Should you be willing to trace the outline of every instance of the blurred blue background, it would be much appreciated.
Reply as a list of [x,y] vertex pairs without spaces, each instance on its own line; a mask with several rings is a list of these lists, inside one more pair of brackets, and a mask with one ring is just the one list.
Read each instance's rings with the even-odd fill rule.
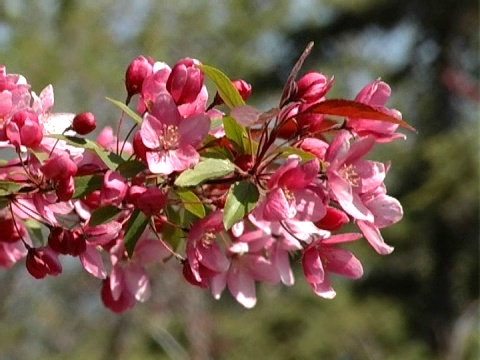
[[61,258],[66,269],[60,277],[37,282],[27,274],[21,262],[11,271],[0,270],[0,359],[443,359],[478,359],[479,233],[478,131],[479,113],[479,45],[478,2],[473,0],[418,1],[374,0],[187,1],[121,0],[114,1],[84,0],[5,0],[0,3],[0,61],[10,73],[22,73],[37,92],[50,83],[55,86],[55,112],[93,111],[103,126],[114,125],[119,114],[104,97],[124,99],[123,76],[129,61],[141,54],[173,65],[179,58],[194,57],[225,72],[231,79],[242,78],[253,85],[252,103],[265,110],[277,104],[287,74],[309,41],[316,44],[302,71],[315,70],[337,79],[330,97],[352,98],[365,84],[380,77],[391,85],[393,94],[388,106],[398,109],[419,134],[408,134],[408,140],[385,145],[375,156],[382,161],[392,160],[388,190],[404,204],[405,220],[384,232],[385,240],[396,248],[390,256],[380,257],[363,243],[349,247],[363,262],[366,276],[355,282],[334,279],[338,297],[330,301],[315,297],[298,273],[294,288],[261,286],[258,290],[259,301],[253,310],[246,311],[226,294],[217,303],[207,293],[185,284],[175,263],[151,269],[153,288],[152,299],[120,317],[103,308],[99,297],[100,282],[84,273],[75,259]]

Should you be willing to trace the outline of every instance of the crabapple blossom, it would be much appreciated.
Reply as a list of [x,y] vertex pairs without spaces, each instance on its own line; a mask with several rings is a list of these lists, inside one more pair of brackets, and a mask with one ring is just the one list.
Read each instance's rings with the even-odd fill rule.
[[[123,313],[151,296],[149,265],[161,265],[167,261],[178,261],[185,281],[210,292],[218,300],[225,289],[245,308],[257,305],[257,283],[294,285],[294,258],[300,259],[304,277],[314,293],[325,299],[336,295],[328,276],[332,273],[353,279],[362,277],[362,264],[349,250],[338,247],[363,237],[380,254],[389,254],[394,248],[385,242],[379,230],[399,222],[404,213],[400,202],[387,194],[384,183],[390,164],[366,159],[374,147],[406,136],[396,131],[402,128],[412,129],[397,111],[385,107],[392,89],[379,79],[365,86],[354,100],[326,98],[334,80],[314,70],[298,77],[301,66],[311,49],[309,45],[288,77],[278,106],[264,112],[246,103],[253,87],[244,80],[230,80],[221,71],[190,58],[179,60],[172,68],[166,63],[142,56],[135,58],[125,70],[126,101],[111,101],[121,110],[116,131],[104,126],[95,140],[80,138],[96,129],[95,117],[88,111],[79,114],[52,112],[54,101],[53,86],[47,85],[37,97],[23,75],[7,74],[5,67],[0,65],[0,147],[12,152],[14,158],[0,164],[0,267],[9,269],[24,258],[27,271],[37,279],[62,273],[61,256],[71,255],[88,274],[97,280],[102,303],[112,312]],[[211,78],[217,94],[210,100],[204,78]],[[133,120],[131,129],[125,137],[121,136],[123,122]],[[49,234],[47,241],[29,236],[39,230]],[[358,226],[361,233],[345,233],[345,226]]]
[[199,155],[196,148],[206,136],[209,130],[210,124],[210,120],[206,114],[200,114],[185,118],[181,116],[170,94],[163,92],[157,98],[152,112],[147,114],[143,120],[140,133],[143,143],[147,149],[146,154],[146,158],[148,165],[150,171],[155,174],[170,174],[175,171],[182,171],[196,164],[199,160]]

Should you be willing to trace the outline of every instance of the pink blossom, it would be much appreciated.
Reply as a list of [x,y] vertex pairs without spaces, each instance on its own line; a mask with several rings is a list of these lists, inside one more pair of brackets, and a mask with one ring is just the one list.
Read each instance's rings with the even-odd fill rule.
[[104,175],[104,179],[101,190],[100,201],[102,205],[120,205],[124,198],[126,194],[128,189],[128,185],[125,179],[116,171],[108,170]]
[[46,177],[46,178],[58,181],[66,179],[75,175],[77,171],[77,165],[72,161],[68,152],[64,151],[56,155],[51,156],[40,168],[42,172]]
[[275,171],[268,184],[269,191],[264,201],[263,219],[270,221],[277,221],[285,219],[294,219],[302,221],[317,221],[325,215],[325,206],[322,198],[319,194],[320,189],[316,188],[313,183],[319,171],[319,164],[316,159],[300,164],[300,159],[296,156],[290,156],[285,163]]
[[223,230],[223,211],[216,210],[193,224],[188,234],[186,248],[187,261],[191,272],[198,283],[202,283],[206,280],[202,278],[201,268],[204,267],[211,271],[204,272],[204,274],[219,273],[225,272],[229,266],[229,261],[224,253],[216,241],[216,235]]
[[107,307],[115,312],[122,312],[134,306],[136,301],[144,302],[149,298],[151,291],[149,278],[145,266],[149,264],[162,262],[165,257],[170,255],[159,241],[148,239],[145,232],[136,245],[134,254],[131,259],[125,259],[125,248],[123,242],[119,241],[110,251],[111,255],[112,269],[110,276],[102,285],[102,299]]
[[199,155],[195,149],[201,142],[208,133],[210,125],[210,118],[205,114],[200,114],[185,118],[182,118],[171,96],[167,93],[163,92],[157,98],[152,112],[146,115],[142,124],[140,132],[144,144],[147,148],[146,157],[149,169],[152,173],[161,174],[169,174],[175,171],[182,171],[198,163],[199,159]]
[[[347,127],[353,130],[360,136],[365,136],[369,135],[374,137],[377,142],[385,143],[390,142],[396,139],[406,139],[406,135],[394,132],[398,129],[398,125],[392,123],[381,121],[365,119],[347,119]],[[356,97],[355,100],[361,103],[367,104],[375,108],[396,118],[401,119],[402,117],[401,113],[396,110],[386,108],[385,105],[391,93],[391,90],[387,83],[377,80],[363,87]]]
[[25,246],[22,241],[18,241],[13,243],[0,242],[0,268],[11,268],[14,264],[27,255],[27,250]]
[[303,252],[302,262],[303,272],[306,280],[310,285],[314,293],[324,298],[330,299],[335,297],[336,293],[332,287],[328,275],[330,273],[334,273],[348,278],[357,279],[363,275],[363,269],[361,263],[352,253],[334,246],[339,243],[354,241],[362,237],[357,233],[350,233],[348,234],[335,235],[328,238],[319,239],[311,243]]
[[373,215],[370,211],[363,203],[359,194],[370,191],[382,184],[386,174],[384,165],[382,163],[360,159],[370,151],[375,143],[374,137],[367,137],[352,139],[352,135],[347,131],[340,131],[330,145],[325,156],[328,166],[326,174],[328,178],[328,186],[332,195],[342,208],[346,212],[354,218],[360,220],[373,221]]
[[258,253],[240,255],[234,254],[230,254],[231,264],[227,271],[214,276],[211,280],[210,284],[212,293],[215,298],[219,299],[221,294],[226,286],[235,299],[246,308],[251,308],[255,306],[256,300],[255,281],[260,281],[272,283],[278,283],[279,279],[279,274],[271,261],[259,254]]
[[370,193],[362,194],[361,198],[365,205],[371,212],[375,218],[372,222],[366,221],[358,220],[357,225],[369,243],[378,253],[383,255],[391,253],[394,248],[386,244],[379,230],[380,229],[394,224],[401,220],[403,216],[403,210],[399,200],[387,195],[384,186],[379,186],[376,190]]

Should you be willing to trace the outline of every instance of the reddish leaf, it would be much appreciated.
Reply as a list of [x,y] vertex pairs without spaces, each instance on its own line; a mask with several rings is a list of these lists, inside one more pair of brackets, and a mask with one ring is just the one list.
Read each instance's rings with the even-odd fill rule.
[[393,123],[415,132],[415,129],[407,123],[400,119],[398,119],[379,110],[369,105],[350,100],[340,99],[331,99],[316,104],[306,109],[305,112],[310,112],[320,114],[349,117],[352,122],[355,118],[360,119],[365,119],[383,121]]

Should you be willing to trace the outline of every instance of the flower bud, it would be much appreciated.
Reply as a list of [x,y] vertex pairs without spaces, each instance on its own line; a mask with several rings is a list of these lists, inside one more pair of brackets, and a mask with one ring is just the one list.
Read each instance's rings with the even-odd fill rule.
[[150,186],[144,192],[140,194],[137,200],[137,205],[140,210],[148,216],[152,216],[158,214],[162,208],[166,205],[167,199],[167,195],[155,186]]
[[139,56],[131,62],[128,67],[126,71],[125,78],[125,85],[127,92],[129,98],[141,92],[142,86],[145,78],[153,73],[153,66],[154,64],[153,59],[142,56]]
[[54,227],[51,231],[48,237],[48,245],[51,249],[60,254],[70,255],[74,256],[78,256],[86,251],[86,242],[83,235],[78,232],[74,232],[58,227]]
[[59,201],[69,201],[72,197],[75,191],[75,184],[73,176],[68,178],[58,180],[56,190],[56,194]]
[[29,148],[33,148],[39,145],[43,138],[42,130],[38,121],[38,118],[36,114],[28,111],[22,111],[14,114],[5,129],[6,138],[17,148],[23,145]]
[[55,276],[59,275],[62,271],[62,266],[59,260],[57,254],[53,250],[48,247],[42,247],[38,248],[30,248],[27,255],[26,262],[26,267],[28,271],[33,277],[37,279],[41,279],[48,275]]
[[297,83],[297,92],[295,96],[295,100],[301,100],[307,103],[313,103],[318,101],[322,99],[331,87],[333,84],[333,80],[328,78],[324,75],[320,73],[316,72],[309,72],[300,78]]
[[[244,101],[245,101],[250,97],[252,89],[251,84],[250,84],[245,81],[241,79],[237,79],[232,81],[232,84],[236,89]],[[224,103],[223,99],[219,96],[218,91],[214,99],[213,105],[220,105]]]
[[254,156],[247,154],[246,154],[238,156],[235,160],[235,163],[238,167],[244,171],[249,171],[253,167],[255,163],[255,159]]
[[128,190],[128,186],[125,179],[119,173],[114,171],[108,170],[105,174],[103,183],[101,191],[100,201],[102,205],[119,205],[123,200]]
[[326,208],[327,211],[325,216],[321,219],[319,221],[315,222],[315,226],[321,229],[329,231],[337,231],[342,227],[349,222],[348,216],[342,211],[328,205]]
[[21,239],[21,237],[25,235],[25,229],[20,222],[15,223],[15,219],[11,218],[0,218],[0,242],[10,243],[14,243]]
[[94,115],[90,112],[82,112],[84,113],[80,113],[75,116],[72,122],[72,127],[75,132],[81,135],[85,135],[91,133],[96,127],[96,120]]
[[167,90],[169,91],[177,105],[188,103],[192,103],[197,97],[201,90],[203,85],[204,75],[195,65],[201,64],[198,60],[186,58],[177,62],[172,71],[167,81]]
[[61,153],[52,156],[42,165],[40,169],[45,176],[49,179],[56,180],[65,180],[75,175],[77,171],[77,165],[72,161],[68,152],[65,151]]

